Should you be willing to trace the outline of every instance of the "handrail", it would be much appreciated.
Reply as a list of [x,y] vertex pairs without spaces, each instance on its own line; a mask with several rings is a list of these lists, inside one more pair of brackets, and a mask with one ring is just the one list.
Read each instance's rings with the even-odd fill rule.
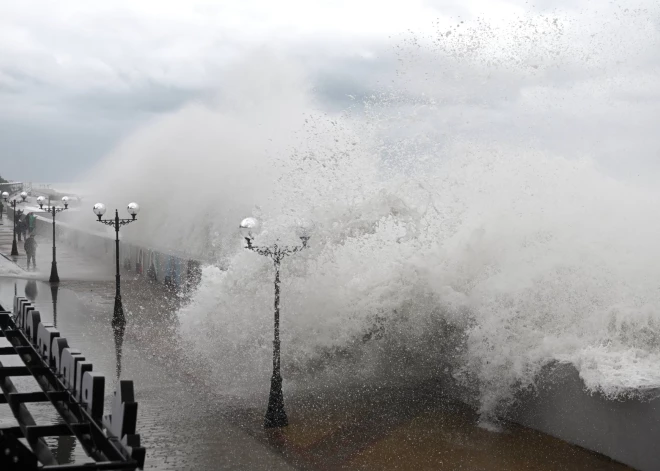
[[[0,307],[0,337],[5,337],[9,346],[0,346],[0,403],[8,403],[19,427],[0,428],[0,466],[1,470],[30,470],[45,469],[73,471],[119,469],[134,470],[143,468],[146,451],[140,444],[140,436],[135,433],[137,417],[137,404],[134,400],[133,381],[120,380],[113,397],[111,414],[103,415],[105,377],[93,371],[93,365],[77,350],[69,347],[68,343],[52,325],[41,322],[40,314],[26,298],[17,296],[14,300],[14,316]],[[96,463],[74,464],[58,464],[42,437],[74,435],[87,454]],[[25,406],[29,402],[50,402],[58,413],[63,423],[51,425],[38,425]],[[19,393],[11,380],[11,376],[30,376],[34,376],[42,392]],[[24,366],[3,366],[2,355],[17,355],[23,360]],[[18,438],[25,438],[29,446],[25,446]]]

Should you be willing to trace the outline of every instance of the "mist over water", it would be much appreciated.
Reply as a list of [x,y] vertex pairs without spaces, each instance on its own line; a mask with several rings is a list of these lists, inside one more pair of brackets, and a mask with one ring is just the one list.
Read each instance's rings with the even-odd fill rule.
[[212,377],[221,394],[264,394],[271,370],[273,283],[272,261],[244,249],[236,226],[244,216],[255,215],[265,223],[256,244],[296,244],[295,221],[307,218],[316,224],[309,249],[286,259],[282,265],[282,362],[286,388],[305,388],[311,381],[331,385],[343,382],[420,382],[451,376],[464,387],[465,395],[487,416],[508,403],[517,389],[529,386],[543,366],[556,360],[575,364],[588,388],[615,396],[660,386],[660,292],[659,288],[660,192],[637,173],[655,175],[658,138],[651,130],[659,115],[647,102],[660,96],[652,51],[658,49],[658,6],[649,10],[617,9],[594,16],[561,14],[518,18],[497,25],[480,20],[439,28],[432,36],[408,34],[395,40],[397,64],[383,84],[341,113],[324,112],[304,69],[291,60],[261,52],[232,67],[215,100],[193,104],[144,128],[125,141],[94,174],[106,177],[88,192],[123,211],[127,198],[141,203],[140,221],[125,228],[125,238],[188,251],[209,261],[192,302],[180,311],[181,332],[193,356],[210,360]]

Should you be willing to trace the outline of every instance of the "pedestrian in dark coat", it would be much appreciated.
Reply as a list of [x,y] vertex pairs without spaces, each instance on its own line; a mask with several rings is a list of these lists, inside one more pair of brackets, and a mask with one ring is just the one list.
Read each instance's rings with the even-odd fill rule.
[[25,218],[22,211],[17,211],[16,216],[18,218],[16,222],[16,230],[18,238],[18,241],[20,241],[25,237],[25,233],[27,229],[25,221]]
[[20,217],[16,223],[15,230],[17,234],[18,240],[18,241],[22,241],[22,232],[23,234],[22,225],[22,219],[21,221]]
[[27,216],[24,214],[23,213],[22,220],[22,226],[21,224],[22,234],[24,239],[27,240],[27,236],[28,226]]

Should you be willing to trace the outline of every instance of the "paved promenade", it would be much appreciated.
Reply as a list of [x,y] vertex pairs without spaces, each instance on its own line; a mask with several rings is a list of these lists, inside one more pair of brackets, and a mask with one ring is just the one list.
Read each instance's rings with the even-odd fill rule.
[[[52,235],[39,235],[35,237],[38,245],[36,255],[36,271],[31,267],[30,271],[27,270],[27,259],[24,247],[25,238],[16,242],[19,254],[17,257],[11,256],[13,222],[5,214],[2,220],[4,224],[0,226],[0,257],[10,261],[15,265],[13,272],[19,276],[43,280],[47,281],[50,275],[52,258]],[[72,280],[113,280],[112,267],[97,264],[91,257],[82,255],[64,244],[58,244],[57,251],[58,272],[61,281]],[[21,272],[16,272],[16,267],[20,268]]]
[[[139,405],[137,429],[147,450],[145,469],[158,470],[268,470],[285,471],[295,469],[276,450],[252,436],[231,422],[230,412],[226,405],[205,394],[188,365],[175,361],[179,354],[176,342],[162,343],[163,336],[176,338],[175,320],[176,298],[166,296],[159,288],[124,275],[125,306],[128,323],[121,355],[121,378],[134,380],[136,396]],[[0,226],[0,304],[11,309],[14,292],[33,300],[46,322],[55,322],[59,330],[94,363],[94,369],[107,375],[106,396],[108,401],[114,388],[111,379],[114,375],[118,359],[111,327],[111,321],[114,291],[114,277],[90,260],[85,260],[86,273],[98,275],[94,279],[70,276],[80,273],[81,260],[67,246],[58,247],[58,255],[62,256],[59,270],[62,281],[57,288],[55,305],[50,285],[43,281],[49,277],[51,251],[47,249],[37,258],[39,271],[26,272],[24,250],[13,264],[11,255],[11,231],[6,231],[7,226]],[[49,440],[57,455],[68,461],[82,463],[88,461],[81,447],[72,437]],[[55,419],[50,408],[31,404],[29,408],[40,423],[52,423]],[[0,426],[16,425],[8,405],[0,405]],[[25,391],[38,390],[33,381],[23,381]],[[71,261],[75,262],[73,268],[65,266]],[[49,242],[40,240],[41,248]]]
[[[286,429],[265,431],[262,426],[266,398],[231,400],[217,390],[203,365],[190,364],[181,350],[187,348],[178,337],[176,311],[181,299],[131,273],[123,275],[122,289],[128,322],[120,360],[112,338],[111,321],[114,288],[113,273],[93,260],[84,259],[64,245],[58,248],[59,271],[62,281],[57,288],[55,305],[51,286],[45,282],[50,272],[51,240],[41,237],[37,259],[39,271],[25,272],[25,256],[21,243],[18,258],[11,257],[11,227],[6,219],[0,229],[0,304],[9,308],[15,291],[34,300],[47,322],[55,320],[60,331],[93,361],[96,369],[112,378],[118,360],[122,363],[121,378],[134,380],[138,404],[138,431],[147,450],[146,469],[169,470],[410,470],[529,471],[584,470],[623,470],[630,469],[608,459],[548,436],[514,425],[506,425],[504,433],[492,433],[476,426],[477,418],[472,410],[438,394],[438,388],[420,385],[396,389],[381,389],[372,384],[353,389],[325,389],[285,394],[290,424]],[[75,462],[85,462],[85,455],[74,440],[66,438],[52,441],[52,447],[65,459]],[[12,421],[11,414],[5,405],[0,405],[0,425]],[[54,419],[46,413],[36,414],[46,424]]]

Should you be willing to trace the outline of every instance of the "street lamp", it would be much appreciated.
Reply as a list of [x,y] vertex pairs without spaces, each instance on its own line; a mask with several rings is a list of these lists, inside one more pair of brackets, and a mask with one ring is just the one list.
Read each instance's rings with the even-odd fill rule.
[[20,198],[21,196],[22,202],[25,202],[27,198],[28,195],[27,192],[24,191],[19,194]]
[[252,240],[259,230],[260,226],[258,219],[250,217],[243,220],[240,225],[241,232],[247,243],[247,248],[260,254],[271,258],[274,262],[275,270],[274,290],[275,294],[274,303],[274,330],[273,353],[273,369],[268,406],[264,422],[264,428],[271,428],[288,426],[288,419],[284,407],[282,388],[282,379],[280,371],[280,347],[279,324],[280,314],[279,310],[280,298],[280,263],[283,258],[306,248],[310,236],[308,229],[303,228],[298,234],[302,242],[302,246],[286,247],[280,247],[276,244],[269,247],[259,247],[252,245]]
[[[116,290],[115,301],[112,324],[116,345],[122,343],[123,339],[126,322],[123,310],[120,288],[119,230],[120,226],[126,225],[136,220],[136,216],[140,209],[137,203],[131,202],[127,207],[127,212],[131,215],[131,219],[120,219],[118,215],[118,210],[115,210],[115,219],[101,219],[106,212],[106,208],[104,204],[98,203],[94,205],[93,210],[97,217],[99,222],[114,227],[116,234]],[[120,373],[120,367],[118,367],[118,376]]]
[[[59,283],[60,279],[58,274],[56,258],[56,232],[55,217],[56,213],[63,211],[68,209],[68,202],[69,198],[66,196],[61,199],[65,207],[48,206],[46,211],[52,213],[53,238],[52,236],[53,244],[53,256],[52,261],[51,272],[49,280],[50,283]],[[39,196],[37,199],[40,209],[43,210],[43,206],[45,199],[43,196]]]
[[[17,256],[19,255],[17,247],[16,234],[16,208],[17,202],[14,198],[10,203],[9,203],[13,209],[13,240],[12,245],[11,256]],[[9,196],[9,192],[3,192],[2,195],[6,203]]]

